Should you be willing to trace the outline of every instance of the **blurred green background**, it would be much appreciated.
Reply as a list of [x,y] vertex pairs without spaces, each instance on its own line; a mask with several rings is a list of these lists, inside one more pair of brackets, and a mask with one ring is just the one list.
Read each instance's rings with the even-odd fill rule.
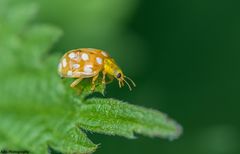
[[173,154],[240,154],[240,133],[239,129],[240,87],[240,16],[239,1],[229,0],[196,0],[192,1],[164,0],[71,0],[68,1],[50,0],[16,0],[11,3],[36,2],[39,7],[39,12],[33,23],[49,23],[62,29],[64,34],[58,43],[52,48],[52,52],[63,53],[71,49],[86,47],[103,49],[109,52],[122,68],[126,75],[130,76],[137,84],[137,88],[133,92],[129,92],[127,88],[119,89],[116,81],[107,88],[107,97],[113,97],[146,107],[158,109],[168,114],[184,126],[184,134],[176,141],[146,138],[141,136],[136,140],[128,140],[124,138],[93,134],[88,134],[94,143],[102,143],[96,154]]

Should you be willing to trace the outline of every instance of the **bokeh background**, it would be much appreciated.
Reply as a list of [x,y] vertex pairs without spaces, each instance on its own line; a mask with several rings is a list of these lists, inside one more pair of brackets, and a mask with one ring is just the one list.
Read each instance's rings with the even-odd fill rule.
[[52,53],[63,53],[70,49],[85,47],[98,48],[108,51],[121,67],[127,75],[134,79],[138,87],[130,93],[127,88],[119,89],[116,81],[107,87],[107,96],[130,102],[134,104],[157,109],[166,113],[183,125],[184,133],[178,140],[172,141],[139,136],[137,140],[130,140],[120,137],[116,137],[94,134],[88,134],[95,143],[102,143],[96,154],[204,154],[240,154],[240,131],[239,127],[240,89],[240,16],[239,1],[229,0],[187,0],[183,1],[175,0],[63,0],[16,0],[11,3],[35,2],[39,6],[37,18],[32,23],[48,23],[56,26],[63,30],[64,34],[51,50]]

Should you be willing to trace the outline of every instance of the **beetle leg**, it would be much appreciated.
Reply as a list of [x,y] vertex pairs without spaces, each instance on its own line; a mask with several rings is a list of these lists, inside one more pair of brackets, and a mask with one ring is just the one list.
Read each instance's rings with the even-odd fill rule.
[[92,79],[92,84],[91,91],[94,91],[95,89],[95,82],[97,79],[99,75],[98,73],[97,75],[95,75]]
[[81,78],[81,77],[77,79],[72,82],[70,86],[73,88],[78,84],[80,83],[83,78]]
[[102,73],[103,75],[102,80],[102,84],[103,84],[107,83],[105,82],[106,72],[104,70]]

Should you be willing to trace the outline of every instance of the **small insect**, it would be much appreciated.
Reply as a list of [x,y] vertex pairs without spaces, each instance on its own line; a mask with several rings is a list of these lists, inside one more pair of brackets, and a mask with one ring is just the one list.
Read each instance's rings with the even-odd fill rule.
[[105,51],[97,49],[89,48],[82,48],[80,49],[70,50],[62,57],[58,66],[58,71],[59,75],[63,78],[76,78],[72,84],[70,86],[73,88],[78,84],[80,83],[82,79],[87,78],[91,78],[92,76],[92,86],[91,90],[94,91],[95,89],[95,81],[96,81],[98,77],[100,72],[102,72],[102,84],[106,84],[106,76],[107,74],[110,79],[110,83],[114,78],[114,77],[118,80],[119,86],[120,88],[124,86],[124,81],[128,86],[130,91],[132,89],[130,85],[126,80],[127,79],[132,83],[134,87],[136,86],[134,82],[129,77],[125,76],[114,60],[114,59],[109,56]]

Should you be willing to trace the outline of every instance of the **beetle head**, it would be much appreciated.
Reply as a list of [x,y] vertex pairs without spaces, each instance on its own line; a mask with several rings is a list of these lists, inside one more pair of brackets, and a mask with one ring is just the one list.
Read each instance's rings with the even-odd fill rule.
[[132,90],[131,86],[126,79],[127,79],[131,82],[134,87],[136,87],[136,85],[131,78],[128,77],[124,75],[122,71],[119,69],[115,71],[115,75],[114,75],[117,80],[118,80],[119,84],[119,86],[120,88],[124,86],[124,83],[126,83],[129,88],[130,92]]
[[118,81],[119,82],[119,86],[120,88],[124,86],[124,82],[125,83],[128,85],[129,89],[129,90],[133,90],[132,89],[130,85],[127,81],[126,79],[127,79],[131,82],[134,87],[136,87],[136,85],[133,81],[133,80],[123,74],[122,70],[120,69],[114,60],[115,59],[110,58],[106,58],[108,59],[105,59],[105,63],[104,68],[105,72],[106,72],[111,75],[115,77]]

